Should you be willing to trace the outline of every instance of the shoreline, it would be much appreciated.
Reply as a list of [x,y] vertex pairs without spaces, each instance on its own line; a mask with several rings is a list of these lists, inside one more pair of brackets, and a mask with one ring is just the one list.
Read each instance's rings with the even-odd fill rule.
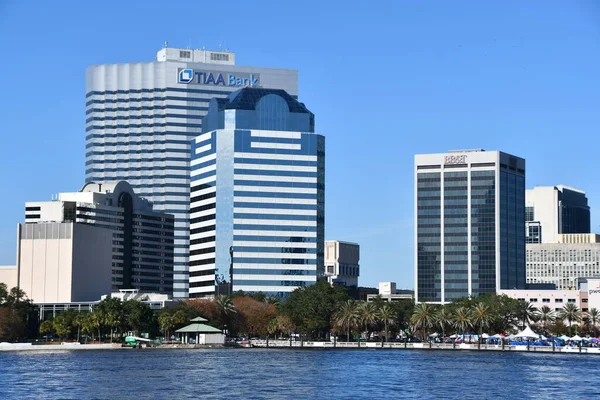
[[340,342],[336,343],[330,342],[295,342],[270,340],[268,344],[266,340],[252,341],[252,348],[234,347],[219,345],[199,345],[171,344],[139,349],[123,346],[119,343],[107,344],[84,344],[76,345],[70,344],[42,345],[20,344],[0,345],[0,352],[45,352],[89,350],[121,350],[142,351],[167,349],[171,350],[176,349],[188,350],[195,349],[239,349],[243,350],[252,349],[295,350],[400,350],[459,352],[509,352],[547,354],[565,354],[600,355],[600,348],[576,347],[528,346],[492,345],[462,344],[457,345],[447,344],[410,343],[396,342],[385,343],[375,342],[361,342],[359,347],[358,342]]

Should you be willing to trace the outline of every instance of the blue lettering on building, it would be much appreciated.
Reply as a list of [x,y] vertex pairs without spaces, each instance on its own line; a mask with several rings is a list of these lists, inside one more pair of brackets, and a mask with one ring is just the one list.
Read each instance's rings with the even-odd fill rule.
[[212,72],[195,71],[192,69],[182,69],[178,71],[178,83],[185,84],[219,85],[224,86],[238,86],[242,87],[249,86],[254,86],[258,84],[259,79],[255,74],[250,74],[249,77],[241,77],[231,73],[227,74],[227,78],[226,80],[222,73]]

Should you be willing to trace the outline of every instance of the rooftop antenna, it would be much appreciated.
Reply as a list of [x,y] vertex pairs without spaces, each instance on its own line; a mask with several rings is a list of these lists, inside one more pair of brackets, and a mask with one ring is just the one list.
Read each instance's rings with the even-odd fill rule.
[[166,40],[164,43],[164,47],[162,48],[167,48],[168,47],[168,43]]

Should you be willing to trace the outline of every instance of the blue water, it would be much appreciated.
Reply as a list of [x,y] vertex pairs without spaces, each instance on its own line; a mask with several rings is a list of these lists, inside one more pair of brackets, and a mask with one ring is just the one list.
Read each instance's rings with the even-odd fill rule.
[[600,385],[596,374],[600,369],[600,355],[574,355],[448,351],[358,350],[333,350],[216,349],[196,350],[164,349],[124,350],[109,351],[81,351],[0,353],[0,399],[182,399],[186,398],[261,399],[377,399],[400,398],[450,399],[499,399],[600,398]]

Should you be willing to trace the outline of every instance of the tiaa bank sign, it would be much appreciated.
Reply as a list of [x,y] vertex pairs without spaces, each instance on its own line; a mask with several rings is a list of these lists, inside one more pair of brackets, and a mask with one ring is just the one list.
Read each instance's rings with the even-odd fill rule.
[[245,87],[246,86],[255,86],[259,84],[259,74],[228,73],[224,73],[216,71],[200,71],[188,68],[177,70],[177,82],[181,84],[213,85]]

